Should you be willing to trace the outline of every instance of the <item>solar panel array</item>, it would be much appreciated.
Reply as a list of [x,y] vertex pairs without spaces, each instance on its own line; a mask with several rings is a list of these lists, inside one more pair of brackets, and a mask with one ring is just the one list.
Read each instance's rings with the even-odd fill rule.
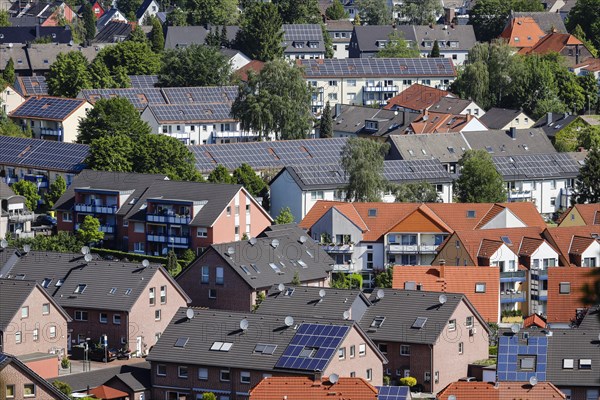
[[315,24],[283,24],[284,37],[284,41],[323,41],[322,29],[319,25]]
[[158,83],[158,75],[129,75],[130,80],[132,88],[151,88],[155,87]]
[[438,181],[445,182],[451,182],[453,179],[438,159],[431,159],[427,160],[392,160],[384,162],[384,176],[387,180],[392,182],[411,181],[423,181],[434,182]]
[[149,108],[159,123],[176,122],[183,122],[190,123],[212,121],[234,121],[230,114],[231,108],[229,104],[180,104],[158,105],[150,105]]
[[383,76],[415,77],[426,76],[456,76],[456,72],[451,60],[448,58],[375,58],[351,58],[343,59],[301,60],[301,64],[304,68],[304,73],[307,78],[316,77],[350,77]]
[[232,103],[237,96],[238,90],[237,86],[225,86],[221,87],[191,87],[169,88],[163,88],[162,91],[168,103],[173,104],[204,103]]
[[[519,339],[519,334],[509,336],[500,336],[499,341],[497,371],[498,381],[515,381],[526,382],[533,376],[537,377],[538,381],[546,381],[546,376],[548,337],[530,337],[524,341]],[[534,370],[530,371],[523,371],[520,365],[519,361],[524,356],[535,356]]]
[[578,175],[580,165],[566,153],[555,153],[553,154],[536,154],[526,155],[498,156],[492,157],[497,170],[504,177],[511,177],[516,176],[528,178],[574,177]]
[[78,97],[84,98],[93,105],[98,99],[108,99],[116,97],[122,97],[128,99],[134,106],[137,110],[143,110],[148,104],[168,104],[163,95],[160,88],[116,88],[114,89],[85,89],[81,91]]
[[[274,367],[279,368],[312,371],[323,371],[336,352],[343,339],[346,335],[350,328],[349,326],[325,325],[313,324],[302,324],[299,328],[279,359]],[[305,357],[308,349],[311,354]]]
[[11,113],[11,116],[25,118],[36,118],[52,120],[62,120],[83,104],[82,99],[73,99],[49,97],[30,97],[20,106]]
[[377,396],[378,400],[405,400],[409,399],[409,386],[378,386],[377,388],[378,392]]
[[53,170],[73,172],[78,172],[84,169],[84,161],[88,154],[88,146],[80,144],[58,142],[38,139],[21,138],[4,136],[0,136],[0,165],[22,166],[44,170]]
[[18,78],[19,83],[20,82],[23,93],[25,96],[40,95],[48,95],[48,87],[44,76],[24,76]]

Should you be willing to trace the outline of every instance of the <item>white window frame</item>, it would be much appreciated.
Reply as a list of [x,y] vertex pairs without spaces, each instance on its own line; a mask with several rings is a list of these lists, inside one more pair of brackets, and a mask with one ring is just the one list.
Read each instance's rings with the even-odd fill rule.
[[99,315],[99,322],[103,324],[109,323],[108,322],[108,313],[102,312],[100,312]]
[[198,379],[201,380],[208,380],[208,368],[206,368],[200,367],[198,370]]
[[42,306],[42,315],[49,315],[50,313],[50,303],[44,303]]
[[240,383],[245,384],[250,384],[251,382],[251,375],[249,371],[241,371],[240,374]]
[[400,355],[403,356],[410,356],[410,345],[401,345],[400,348]]
[[113,314],[113,324],[118,325],[122,324],[121,323],[121,315],[119,314]]
[[49,327],[49,338],[52,339],[56,338],[56,326],[52,325],[50,326]]
[[[159,376],[167,376],[167,366],[164,364],[158,364],[156,368],[156,375]],[[162,373],[160,372],[161,368],[164,368],[164,373]]]
[[359,352],[359,357],[363,357],[366,356],[366,343],[362,343],[360,344],[359,345],[359,349],[358,354]]
[[[178,366],[178,378],[187,379],[189,375],[189,371],[188,366]],[[184,373],[181,372],[185,371],[184,372]]]
[[[229,369],[221,369],[220,372],[219,380],[222,382],[229,382],[231,379],[231,370]],[[228,375],[227,379],[224,379],[223,377],[224,373]]]

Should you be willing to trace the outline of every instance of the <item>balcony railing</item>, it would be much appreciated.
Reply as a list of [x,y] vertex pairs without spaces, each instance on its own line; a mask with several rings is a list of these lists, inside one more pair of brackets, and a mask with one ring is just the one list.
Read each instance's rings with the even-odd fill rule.
[[[97,229],[100,231],[109,234],[114,234],[116,229],[116,225],[108,224],[103,224]],[[80,228],[81,223],[76,223],[75,226],[75,230],[79,230]]]
[[364,86],[364,91],[367,92],[397,92],[398,90],[398,86],[396,85],[384,86],[386,85],[377,85],[373,86]]
[[423,244],[419,245],[415,244],[410,245],[394,244],[388,244],[388,253],[435,253],[438,245],[432,244]]
[[353,252],[354,248],[354,244],[349,244],[337,245],[333,244],[335,245],[323,245],[322,249],[326,252],[331,253],[349,253]]
[[147,235],[147,241],[150,242],[160,243],[164,243],[170,246],[179,247],[188,247],[190,243],[190,240],[188,236],[182,236],[162,234],[155,234],[151,233]]
[[156,214],[146,214],[146,221],[152,223],[164,223],[173,224],[186,225],[191,222],[191,217],[187,216],[168,215]]
[[333,267],[333,271],[336,272],[354,272],[354,269],[352,265],[347,263],[343,263],[345,264],[334,264]]
[[502,291],[500,297],[501,303],[510,303],[521,302],[525,302],[525,293],[518,291],[513,292],[511,291]]
[[547,280],[548,278],[548,270],[546,269],[538,269],[536,270],[532,270],[532,273],[533,279],[542,280]]
[[100,205],[88,204],[76,203],[73,209],[77,212],[87,213],[102,214],[116,214],[118,207],[115,205],[108,206]]
[[47,188],[48,186],[48,179],[45,175],[37,174],[25,174],[23,177],[24,180],[32,182],[36,184],[38,188]]
[[8,217],[10,222],[15,222],[20,223],[28,221],[33,221],[35,216],[33,212],[22,212],[18,213],[9,213]]
[[508,192],[508,198],[511,199],[527,199],[532,198],[532,191],[528,190],[519,190],[513,189]]
[[527,271],[512,271],[510,272],[501,272],[500,275],[500,281],[503,282],[522,282],[526,281],[526,279]]
[[44,128],[40,128],[40,133],[41,135],[52,136],[62,136],[62,129],[54,129]]

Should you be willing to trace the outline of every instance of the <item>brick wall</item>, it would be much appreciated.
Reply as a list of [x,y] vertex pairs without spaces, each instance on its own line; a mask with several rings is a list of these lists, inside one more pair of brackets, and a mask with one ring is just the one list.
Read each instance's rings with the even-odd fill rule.
[[[64,310],[74,319],[68,326],[72,329],[71,338],[73,344],[77,344],[79,334],[84,338],[90,338],[93,343],[99,343],[101,335],[106,334],[108,338],[108,347],[117,349],[123,346],[121,342],[122,337],[125,341],[128,336],[128,315],[125,311],[103,310],[98,310],[78,308],[72,308],[68,307]],[[87,321],[83,321],[75,320],[75,311],[87,311]],[[114,324],[113,319],[115,314],[120,315],[121,319],[120,324]],[[103,313],[107,315],[106,323],[100,322],[100,314]]]
[[30,397],[36,400],[50,400],[59,399],[57,396],[47,390],[47,389],[33,381],[32,377],[27,374],[22,370],[18,368],[14,364],[10,364],[1,370],[0,371],[0,400],[6,400],[6,385],[14,385],[15,393],[14,399],[19,399],[30,398],[24,396],[24,385],[34,383],[35,385],[35,397]]

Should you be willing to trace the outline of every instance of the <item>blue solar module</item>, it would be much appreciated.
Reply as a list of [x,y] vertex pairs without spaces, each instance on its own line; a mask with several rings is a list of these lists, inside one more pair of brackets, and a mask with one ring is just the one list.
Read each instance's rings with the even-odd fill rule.
[[74,99],[50,97],[30,97],[21,105],[11,113],[11,117],[26,118],[35,118],[62,121],[78,108],[85,103],[82,99]]
[[278,368],[313,371],[323,371],[336,352],[341,342],[346,335],[350,328],[349,326],[325,325],[313,324],[301,324],[296,333],[274,367]]
[[158,75],[131,75],[129,76],[132,88],[152,88],[156,86],[158,82]]
[[547,337],[530,337],[527,339],[520,339],[519,333],[511,336],[500,336],[498,350],[497,375],[499,381],[528,381],[533,375],[540,381],[546,381],[547,352],[548,342]]
[[0,136],[0,164],[6,165],[21,166],[45,170],[58,170],[70,172],[78,172],[85,168],[84,161],[88,154],[89,149],[88,145],[58,142],[39,139],[35,139]]
[[405,400],[409,398],[409,386],[377,386],[378,394],[377,398],[380,400]]

